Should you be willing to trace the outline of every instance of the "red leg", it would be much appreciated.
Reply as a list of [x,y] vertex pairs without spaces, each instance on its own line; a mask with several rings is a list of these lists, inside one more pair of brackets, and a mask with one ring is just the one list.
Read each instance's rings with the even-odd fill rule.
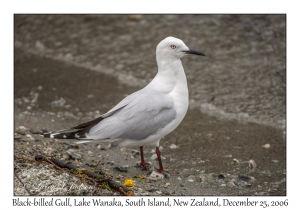
[[160,153],[159,147],[156,147],[156,152],[159,163],[159,169],[157,169],[159,173],[162,173],[163,172],[163,168],[161,158],[160,154],[161,156],[161,151]]
[[140,146],[140,148],[141,160],[140,165],[146,169],[149,167],[149,163],[146,163],[144,160],[143,150],[143,146]]

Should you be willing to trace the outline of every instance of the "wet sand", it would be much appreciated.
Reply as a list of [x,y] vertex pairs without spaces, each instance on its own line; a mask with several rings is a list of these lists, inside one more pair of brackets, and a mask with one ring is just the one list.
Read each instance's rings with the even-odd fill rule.
[[[72,161],[76,164],[88,168],[92,168],[101,160],[100,167],[122,182],[127,178],[131,178],[135,180],[136,185],[133,189],[136,195],[267,195],[286,195],[286,143],[285,136],[281,129],[265,125],[235,120],[223,119],[203,114],[199,108],[188,109],[186,117],[176,130],[161,140],[163,163],[166,171],[178,174],[167,179],[152,181],[134,178],[137,175],[147,176],[150,171],[143,171],[134,165],[139,161],[138,148],[122,148],[112,145],[100,144],[106,150],[101,150],[98,144],[82,144],[77,147],[70,141],[61,141],[46,139],[26,131],[33,137],[31,141],[27,135],[17,134],[14,143],[14,151],[15,155],[31,158],[36,154],[31,148],[48,155],[54,155],[67,161]],[[15,109],[15,132],[21,126],[38,131],[45,129],[53,131],[72,126],[94,117],[105,112],[127,95],[140,88],[121,84],[117,78],[106,74],[78,67],[51,59],[31,54],[15,48],[15,72],[14,87]],[[43,184],[50,180],[54,183],[58,183],[62,173],[51,167],[46,167],[46,180],[33,174],[45,169],[45,166],[32,163],[25,164],[15,160],[16,172],[22,181],[26,182],[28,189],[32,180]],[[89,195],[91,190],[70,191],[66,190],[54,193],[40,189],[30,193],[37,195]],[[19,180],[15,178],[15,195],[25,195],[29,193],[21,187]],[[145,158],[157,167],[157,161],[151,159],[154,148],[145,148]],[[83,157],[79,160],[74,160],[65,153],[71,148]],[[113,169],[117,166],[123,166],[128,168],[128,172],[120,172]],[[72,177],[68,176],[62,178],[75,183],[81,182]],[[96,195],[109,195],[114,194],[107,191],[96,192]],[[179,147],[175,149],[169,148],[173,144]],[[31,173],[29,177],[25,173]]]

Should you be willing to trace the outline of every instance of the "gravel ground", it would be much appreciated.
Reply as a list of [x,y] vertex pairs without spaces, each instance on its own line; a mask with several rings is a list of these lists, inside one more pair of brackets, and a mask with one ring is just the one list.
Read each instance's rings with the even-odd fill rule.
[[[15,155],[32,159],[38,152],[68,161],[83,168],[94,169],[100,160],[98,168],[113,176],[114,180],[122,182],[128,177],[135,181],[134,191],[136,195],[286,195],[285,84],[285,15],[279,15],[113,15],[15,15],[15,79],[14,83],[15,111],[15,122],[14,151]],[[123,148],[109,144],[85,144],[77,145],[73,142],[44,139],[37,134],[43,129],[53,131],[72,126],[100,115],[105,112],[127,95],[147,84],[156,73],[155,54],[155,46],[160,40],[170,35],[183,39],[185,43],[193,49],[204,51],[207,56],[203,59],[188,57],[183,59],[190,89],[190,108],[182,124],[172,133],[161,141],[164,168],[172,176],[154,181],[149,176],[152,171],[143,171],[135,165],[139,160],[138,148]],[[119,195],[98,186],[96,189],[89,183],[48,165],[14,159],[15,179],[14,189],[15,195],[94,195]],[[158,164],[155,159],[153,148],[146,148],[145,155],[155,168]],[[126,168],[127,172],[119,172],[116,167]],[[139,174],[146,179],[136,178]]]

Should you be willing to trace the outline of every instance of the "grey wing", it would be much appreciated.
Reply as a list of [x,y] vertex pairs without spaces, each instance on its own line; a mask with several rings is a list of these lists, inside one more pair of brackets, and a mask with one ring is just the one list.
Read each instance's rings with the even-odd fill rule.
[[[88,138],[100,140],[101,139],[128,139],[139,140],[144,139],[153,134],[154,134],[175,119],[176,115],[176,111],[173,104],[173,99],[169,95],[157,93],[148,93],[138,92],[128,100],[123,102],[128,105],[124,105],[122,101],[114,108],[107,113],[115,110],[115,108],[120,109],[114,113],[104,119],[96,125],[92,127],[87,135]],[[125,106],[122,108],[119,107]]]
[[50,138],[69,139],[83,139],[90,140],[95,139],[86,135],[89,133],[90,129],[100,124],[102,120],[109,117],[113,115],[117,112],[121,110],[141,95],[142,94],[139,94],[144,92],[143,88],[142,90],[136,92],[128,96],[122,100],[122,101],[109,111],[101,116],[91,120],[87,122],[82,123],[76,126],[72,127],[68,129],[61,130],[54,133],[50,132],[51,133],[43,133],[42,136]]

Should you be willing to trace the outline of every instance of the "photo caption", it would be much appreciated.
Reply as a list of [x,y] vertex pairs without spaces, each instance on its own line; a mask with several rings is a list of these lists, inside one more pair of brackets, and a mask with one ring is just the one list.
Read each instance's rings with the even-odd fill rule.
[[68,207],[77,206],[113,206],[111,207],[117,206],[121,207],[134,206],[160,206],[164,207],[185,206],[195,207],[204,206],[216,206],[221,207],[225,206],[236,207],[259,207],[263,208],[278,207],[288,207],[288,198],[278,199],[273,201],[267,200],[258,200],[251,198],[236,199],[232,198],[204,198],[206,197],[193,198],[133,198],[120,199],[116,198],[92,198],[86,197],[88,198],[16,198],[12,199],[12,206],[70,206]]

